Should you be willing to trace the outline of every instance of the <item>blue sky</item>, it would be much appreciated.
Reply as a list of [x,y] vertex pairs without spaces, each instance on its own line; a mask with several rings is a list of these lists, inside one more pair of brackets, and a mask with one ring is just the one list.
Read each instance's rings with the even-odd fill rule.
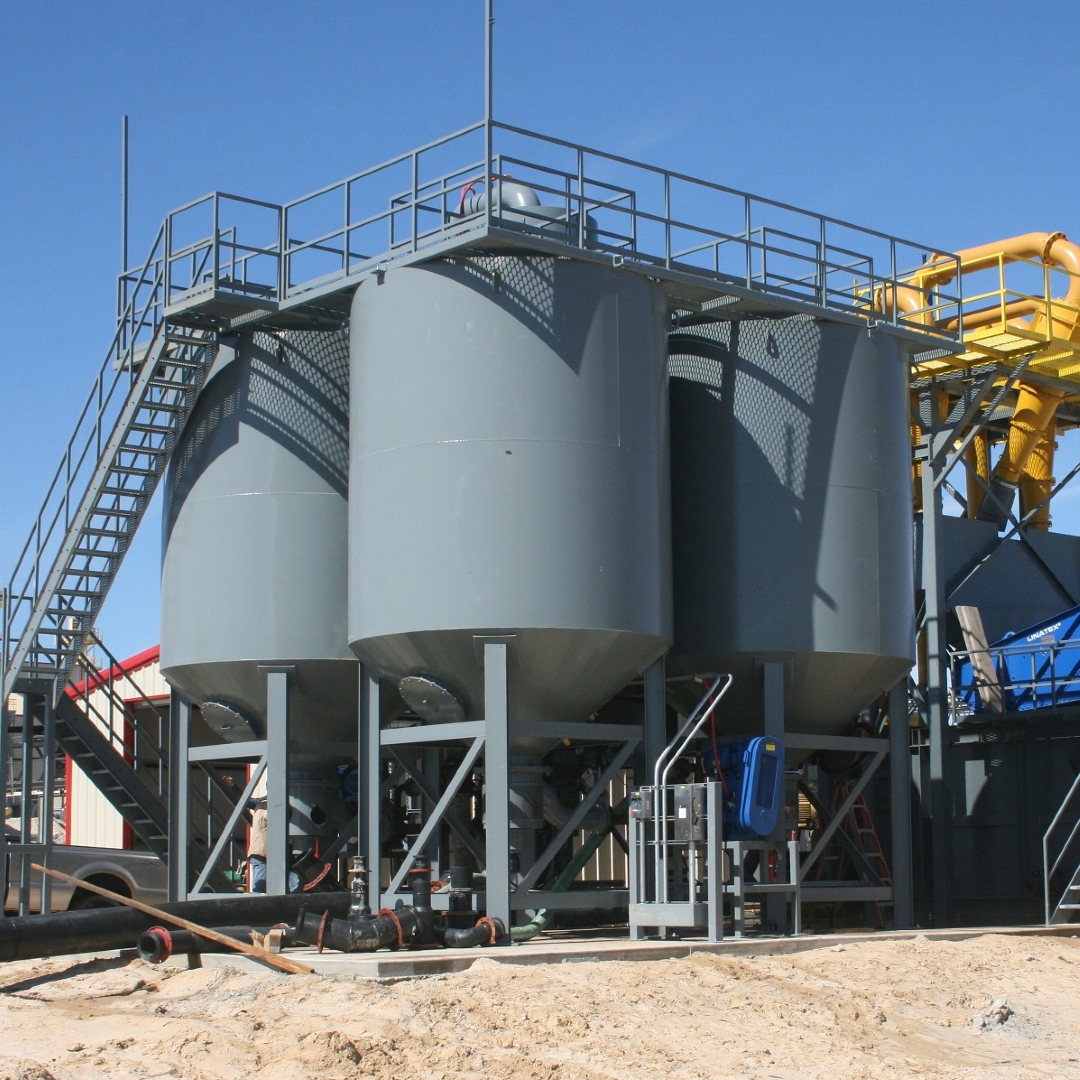
[[[119,256],[119,126],[122,113],[131,115],[131,249],[140,262],[165,211],[215,188],[283,202],[471,122],[482,115],[482,0],[312,1],[2,0],[0,14],[0,566],[6,579],[111,337]],[[496,117],[952,250],[1031,230],[1059,230],[1080,239],[1076,178],[1080,171],[1074,95],[1080,94],[1080,3],[725,2],[713,0],[496,0]],[[100,620],[108,642],[124,655],[157,639],[157,508],[146,518]],[[1055,503],[1055,526],[1080,534],[1080,487]],[[1078,454],[1070,436],[1063,441],[1058,476]]]

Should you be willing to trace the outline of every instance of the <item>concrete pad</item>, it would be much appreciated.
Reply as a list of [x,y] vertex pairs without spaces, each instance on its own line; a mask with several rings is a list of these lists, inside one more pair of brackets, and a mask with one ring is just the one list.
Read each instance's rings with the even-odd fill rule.
[[[721,955],[744,956],[785,955],[869,941],[926,939],[930,940],[957,941],[993,934],[1077,937],[1080,933],[1080,924],[1065,924],[1060,926],[982,927],[933,930],[858,932],[793,936],[728,938],[720,943],[688,938],[666,941],[631,941],[624,937],[609,936],[590,938],[580,935],[545,935],[529,942],[492,948],[456,949],[429,948],[412,951],[349,954],[327,951],[320,953],[313,948],[288,949],[286,955],[311,967],[316,973],[364,979],[393,980],[436,976],[467,970],[480,958],[514,965],[676,959],[703,952]],[[210,969],[268,970],[262,963],[240,954],[208,953],[191,959]],[[175,961],[187,967],[187,957],[176,957]]]

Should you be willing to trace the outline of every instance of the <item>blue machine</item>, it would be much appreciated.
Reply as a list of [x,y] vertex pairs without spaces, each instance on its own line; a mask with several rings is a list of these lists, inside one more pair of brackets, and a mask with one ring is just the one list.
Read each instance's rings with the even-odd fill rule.
[[[782,744],[772,737],[756,737],[749,740],[722,744],[718,747],[720,772],[724,785],[723,831],[725,840],[749,840],[767,836],[775,827],[783,795],[784,754]],[[715,773],[715,763],[711,749],[706,756],[706,769]]]
[[[1004,697],[1004,709],[1009,712],[1026,711],[1080,702],[1080,605],[1018,632],[1011,632],[992,644],[988,648]],[[977,714],[987,711],[978,691],[975,673],[969,659],[954,668],[954,686],[959,697]]]

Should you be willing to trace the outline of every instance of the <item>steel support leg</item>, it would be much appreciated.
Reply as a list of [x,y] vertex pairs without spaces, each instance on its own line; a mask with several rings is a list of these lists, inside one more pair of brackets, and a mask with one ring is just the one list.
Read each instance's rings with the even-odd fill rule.
[[[25,693],[22,726],[21,760],[20,825],[20,839],[22,846],[32,843],[30,820],[30,804],[32,796],[32,745],[34,696]],[[20,874],[19,913],[21,917],[31,914],[30,899],[31,873],[30,868],[31,860],[24,851],[20,857]]]
[[[785,682],[786,664],[782,661],[778,662],[768,661],[763,664],[764,698],[764,734],[776,739],[783,746],[785,730]],[[766,895],[764,902],[766,921],[775,926],[777,932],[786,934],[788,930],[787,899],[783,894],[771,893]],[[777,843],[780,853],[784,850],[786,822],[782,805],[777,824],[769,838]],[[766,881],[768,874],[768,860],[766,856],[759,865],[759,880]]]
[[637,785],[652,784],[654,765],[668,743],[667,731],[666,676],[665,661],[662,657],[644,671],[644,738],[642,747],[643,775],[634,778]]
[[952,804],[948,784],[946,764],[948,711],[947,707],[944,653],[945,641],[941,536],[941,515],[940,492],[934,481],[936,470],[932,455],[927,453],[922,472],[922,581],[925,597],[925,626],[927,657],[927,699],[930,770],[930,803],[932,822],[933,924],[937,929],[950,925],[952,904],[951,855]]
[[707,881],[708,919],[707,932],[709,941],[714,942],[723,940],[723,858],[722,835],[722,792],[720,783],[714,781],[707,784],[707,858],[706,869]]
[[171,903],[187,899],[189,886],[188,860],[189,848],[188,834],[190,817],[189,799],[190,791],[189,743],[190,733],[190,705],[173,689],[170,702],[169,761],[169,777],[168,899]]
[[745,899],[745,880],[744,851],[742,842],[734,842],[730,849],[732,864],[732,895],[733,933],[736,938],[742,938],[745,934],[746,922]]
[[911,799],[911,763],[907,684],[907,678],[892,689],[889,696],[890,766],[891,791],[893,911],[895,929],[911,929],[914,923],[912,877]]
[[380,822],[381,794],[380,687],[377,675],[367,667],[361,666],[359,684],[357,837],[359,855],[366,855],[369,869],[369,888],[371,897],[381,895],[381,845]]
[[[52,693],[45,696],[43,719],[43,741],[42,804],[40,816],[40,839],[44,846],[42,864],[47,868],[52,866],[52,850],[54,815],[55,769],[56,760],[55,717]],[[40,912],[46,915],[52,911],[52,878],[47,874],[42,874]]]
[[487,917],[500,919],[509,931],[511,924],[510,887],[510,853],[508,784],[509,768],[507,646],[504,642],[484,644],[485,710],[485,801],[486,859],[486,893]]
[[288,832],[289,805],[288,790],[289,756],[288,752],[289,724],[288,705],[289,671],[280,669],[267,669],[267,865],[266,891],[268,895],[285,895],[288,890],[290,852]]
[[[10,740],[9,735],[10,717],[6,695],[0,702],[0,794],[6,807],[6,797],[10,772],[10,759],[9,754]],[[0,895],[3,899],[0,908],[5,903],[8,892],[10,867],[6,849],[7,843],[6,828],[0,827],[0,885],[3,891]],[[7,610],[6,603],[2,615],[6,618]],[[6,601],[6,589],[3,594]]]
[[[422,772],[428,785],[436,790],[441,788],[441,749],[436,746],[424,746],[421,751]],[[421,853],[430,860],[433,879],[440,879],[440,855],[442,830],[438,829],[432,834]],[[424,820],[426,822],[435,809],[435,803],[425,796],[422,801]]]

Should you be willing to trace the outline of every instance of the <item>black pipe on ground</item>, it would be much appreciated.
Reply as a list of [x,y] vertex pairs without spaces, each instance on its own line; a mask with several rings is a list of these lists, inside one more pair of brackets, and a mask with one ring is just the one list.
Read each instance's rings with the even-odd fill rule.
[[482,920],[472,927],[461,929],[448,927],[442,934],[442,945],[447,948],[468,948],[492,945],[505,936],[505,928],[500,920],[496,918]]
[[[142,960],[151,964],[160,964],[173,955],[186,955],[206,953],[223,953],[232,951],[227,945],[204,937],[191,931],[161,926],[154,926],[145,931],[139,938],[136,946]],[[267,933],[267,928],[254,928],[246,926],[213,927],[218,933],[247,944],[252,944],[252,932]]]
[[426,943],[425,927],[430,923],[426,913],[409,906],[402,906],[391,911],[387,909],[375,916],[342,919],[325,916],[320,911],[300,912],[293,938],[297,943],[344,952],[371,952],[386,948],[394,950]]
[[[147,929],[161,923],[161,919],[128,907],[112,907],[50,914],[0,919],[0,963],[92,951],[127,948]],[[239,894],[234,897],[194,900],[162,905],[159,910],[205,926],[270,926],[276,923],[294,923],[305,905],[320,917],[325,910],[331,918],[342,918],[348,915],[350,900],[349,892],[319,894],[317,899],[310,894],[293,894],[282,896]]]

